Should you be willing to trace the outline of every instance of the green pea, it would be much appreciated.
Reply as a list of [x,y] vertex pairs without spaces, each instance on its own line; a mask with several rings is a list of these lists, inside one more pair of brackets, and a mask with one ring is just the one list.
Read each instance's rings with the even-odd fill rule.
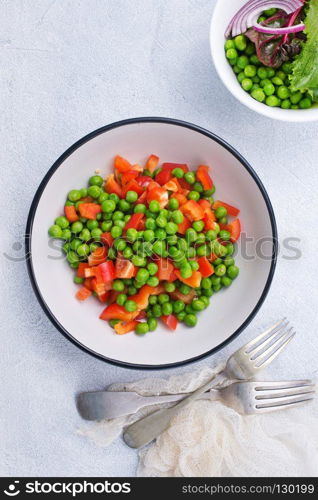
[[173,210],[177,210],[179,207],[179,203],[177,199],[175,198],[170,198],[168,204],[169,209]]
[[195,176],[194,172],[188,172],[184,175],[184,179],[187,180],[185,181],[192,185],[193,184],[194,184],[196,179]]
[[125,286],[123,281],[119,279],[117,279],[113,281],[113,285],[112,286],[113,290],[121,292],[124,290]]
[[201,282],[201,286],[203,289],[207,289],[211,288],[212,284],[211,279],[207,278],[203,278]]
[[145,258],[138,255],[133,255],[132,259],[132,263],[137,267],[144,267],[146,264],[146,260]]
[[151,295],[149,298],[149,304],[151,305],[155,305],[157,302],[157,296],[155,295]]
[[190,228],[186,230],[186,240],[188,243],[189,244],[194,243],[196,241],[198,236],[196,230],[192,228]]
[[244,78],[241,83],[242,88],[247,92],[251,90],[253,86],[253,82],[252,80],[248,78]]
[[147,322],[148,324],[149,331],[153,331],[156,330],[158,323],[156,319],[157,318],[151,317],[149,317]]
[[257,73],[258,77],[262,80],[267,78],[268,73],[267,72],[267,68],[263,67],[259,67],[261,68],[258,68]]
[[126,247],[125,249],[124,247],[123,253],[123,257],[126,259],[131,259],[131,258],[133,254],[133,252],[131,248],[127,246]]
[[160,207],[159,202],[155,200],[151,200],[149,204],[149,210],[153,213],[158,213],[160,211]]
[[263,102],[265,99],[265,94],[263,90],[259,89],[256,89],[251,92],[251,96],[256,100],[260,102]]
[[99,241],[101,237],[102,233],[102,230],[100,228],[96,228],[91,231],[91,236],[94,240]]
[[219,277],[224,276],[227,271],[226,266],[222,264],[218,265],[215,269],[215,275]]
[[219,219],[223,218],[223,217],[227,216],[227,209],[225,207],[221,206],[219,207],[215,210],[215,216]]
[[134,191],[128,191],[126,194],[125,198],[127,202],[132,203],[136,202],[138,198],[138,194]]
[[184,176],[184,171],[180,168],[176,168],[172,170],[172,175],[177,178],[183,178]]
[[238,267],[234,265],[230,265],[227,269],[227,276],[232,279],[235,279],[239,274],[239,269]]
[[101,206],[103,212],[109,213],[113,212],[116,208],[116,204],[114,200],[110,199],[104,201]]
[[285,86],[280,86],[277,90],[277,95],[279,98],[284,100],[285,99],[289,98],[290,94],[289,89]]
[[59,226],[62,229],[67,229],[65,228],[69,227],[69,223],[68,219],[64,216],[60,216],[55,219],[55,225]]
[[159,280],[156,276],[152,276],[150,277],[149,277],[146,283],[148,283],[146,284],[152,287],[155,287],[159,285]]
[[200,246],[196,249],[196,253],[199,257],[204,256],[206,256],[208,254],[208,250],[206,245],[202,245]]
[[193,186],[193,191],[200,193],[204,192],[203,191],[203,184],[202,186],[201,182],[196,181]]
[[244,72],[246,76],[250,78],[255,77],[257,73],[257,69],[256,66],[248,64],[244,69]]
[[227,59],[236,59],[238,57],[238,53],[236,49],[235,48],[231,48],[227,50],[226,51],[226,55]]
[[177,317],[178,321],[184,321],[185,315],[186,317],[186,313],[185,311],[181,311],[181,312],[177,314]]
[[126,233],[126,237],[128,241],[132,243],[136,241],[138,236],[138,233],[136,229],[134,228],[129,228]]
[[282,70],[287,74],[291,74],[293,70],[293,63],[291,62],[285,62],[282,66]]
[[276,76],[275,75],[272,79],[272,83],[277,86],[282,86],[284,82],[283,81],[282,79]]
[[195,311],[202,311],[205,307],[204,302],[200,299],[194,299],[191,304],[192,309]]
[[118,305],[123,306],[125,303],[127,299],[127,295],[123,293],[122,293],[117,296],[116,302]]
[[190,263],[191,268],[193,271],[197,271],[199,269],[199,265],[197,261],[193,260],[190,260],[192,261],[189,261],[189,265]]
[[279,98],[274,95],[273,95],[266,98],[266,105],[267,105],[271,107],[275,107],[279,106],[280,102]]
[[157,240],[153,245],[153,252],[159,255],[159,256],[163,256],[164,251],[165,253],[166,247],[165,242],[161,240]]
[[89,185],[92,186],[97,186],[101,187],[102,186],[104,181],[102,177],[98,175],[94,175],[89,178]]
[[55,224],[51,226],[48,231],[50,237],[51,236],[53,238],[61,238],[62,236],[62,230],[60,226],[56,224]]
[[145,283],[148,279],[149,277],[149,273],[147,269],[143,268],[142,268],[140,269],[139,269],[136,275],[136,279],[137,281]]
[[168,235],[172,235],[176,234],[178,230],[178,225],[173,222],[168,222],[165,227],[165,230]]
[[174,223],[177,224],[181,224],[183,222],[184,218],[184,217],[181,211],[179,210],[174,210],[171,215],[171,217]]
[[235,48],[235,44],[234,40],[227,40],[225,43],[225,49]]
[[291,101],[288,99],[286,99],[282,101],[281,106],[282,109],[290,109],[291,107]]
[[184,294],[184,295],[188,295],[190,293],[191,289],[188,285],[181,283],[179,287],[180,292]]
[[234,265],[235,262],[233,258],[229,256],[226,256],[223,260],[223,264],[227,267]]
[[195,314],[189,313],[191,314],[186,314],[184,320],[185,324],[189,327],[194,327],[197,323],[197,318]]
[[117,239],[114,241],[114,245],[117,251],[119,252],[123,252],[127,245],[126,241],[122,239]]
[[165,284],[164,282],[164,287],[167,292],[170,293],[175,291],[176,289],[176,287],[174,283],[172,283],[166,282]]
[[294,92],[296,93],[292,93],[290,97],[290,100],[292,104],[298,104],[302,98],[303,96],[304,95],[300,92]]
[[224,287],[229,287],[232,283],[232,279],[226,276],[224,276],[221,278],[221,282]]
[[81,193],[80,190],[71,190],[68,194],[68,199],[73,202],[79,201],[81,197]]
[[181,275],[184,279],[187,279],[191,277],[193,272],[190,264],[189,263],[185,263],[180,267],[180,271]]
[[247,44],[247,49],[246,47],[245,53],[249,56],[253,55],[254,53],[255,55],[255,45],[253,43],[249,42]]
[[67,228],[62,230],[61,239],[66,240],[70,240],[72,235],[71,231]]
[[152,308],[152,312],[154,317],[156,318],[161,317],[162,314],[162,310],[160,305],[159,304],[155,304]]
[[194,191],[190,191],[190,193],[188,195],[188,199],[191,200],[198,201],[200,199],[200,195],[199,192],[192,190]]
[[71,226],[71,231],[76,234],[81,232],[83,228],[83,224],[79,221],[75,221],[77,222],[73,222]]
[[98,201],[100,204],[109,199],[109,197],[108,193],[102,192],[99,197],[98,200]]
[[231,233],[229,231],[225,230],[221,230],[219,234],[220,239],[224,240],[222,241],[226,241],[230,240],[231,236]]
[[63,247],[62,246],[64,252],[67,253],[70,249],[70,243],[68,242],[64,244]]
[[156,263],[151,262],[147,265],[147,269],[150,276],[154,276],[158,271],[158,267]]
[[263,90],[266,96],[270,96],[274,94],[275,92],[275,88],[274,86],[271,82],[269,83],[263,87]]
[[202,294],[201,299],[205,298],[204,297],[208,298],[212,296],[214,292],[212,288],[208,288],[210,289],[204,289],[202,290]]
[[85,228],[80,232],[79,237],[80,239],[86,242],[91,239],[91,232],[86,228]]
[[162,305],[162,311],[163,315],[168,315],[172,314],[173,308],[171,303],[167,302]]
[[100,194],[101,196],[102,191],[100,187],[96,185],[93,185],[88,188],[88,195],[95,199],[99,198]]
[[122,211],[118,211],[118,210],[114,212],[112,216],[113,221],[120,220],[122,220],[124,217],[124,213]]
[[204,229],[204,222],[201,220],[193,222],[192,227],[195,231],[200,232]]
[[135,205],[134,209],[134,213],[145,213],[146,211],[146,207],[145,205],[140,203],[140,204]]
[[79,276],[74,276],[73,280],[74,282],[74,283],[78,284],[82,284],[84,282],[84,278],[78,277]]
[[178,241],[178,237],[175,233],[175,235],[171,235],[167,237],[167,244],[171,246],[172,245],[176,245]]
[[238,57],[237,61],[237,65],[240,69],[244,70],[245,68],[248,64],[249,60],[247,56],[246,55],[242,55]]
[[108,255],[108,259],[113,260],[115,260],[117,256],[117,253],[114,247],[110,247],[112,248],[109,248]]
[[127,291],[128,295],[135,295],[137,292],[137,288],[131,285],[131,286],[128,287]]
[[243,51],[246,49],[247,45],[247,39],[245,35],[239,35],[234,38],[234,40],[235,46],[238,50]]
[[242,83],[242,82],[246,77],[245,73],[244,72],[243,70],[242,72],[240,72],[237,76],[237,80],[240,82],[238,83]]
[[299,107],[302,109],[307,109],[311,108],[312,104],[311,98],[307,97],[303,99],[299,102]]
[[232,243],[228,243],[225,248],[226,248],[227,254],[227,255],[231,255],[233,254],[235,249],[233,244]]
[[79,257],[78,254],[73,251],[69,251],[67,255],[67,259],[70,264],[75,263],[77,263],[79,261]]
[[253,65],[259,66],[261,63],[257,56],[254,53],[252,56],[251,54],[250,61]]
[[147,322],[141,322],[139,323],[138,323],[135,330],[136,334],[141,335],[143,335],[149,332],[149,327]]
[[161,305],[165,303],[169,302],[170,298],[168,297],[170,296],[164,293],[160,293],[162,294],[159,294],[158,299],[159,304],[161,304]]

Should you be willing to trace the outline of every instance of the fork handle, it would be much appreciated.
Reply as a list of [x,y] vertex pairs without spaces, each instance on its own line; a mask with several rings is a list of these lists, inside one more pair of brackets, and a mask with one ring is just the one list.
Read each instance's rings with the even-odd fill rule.
[[185,406],[193,401],[198,399],[203,393],[212,388],[220,385],[223,387],[228,384],[228,378],[225,372],[223,371],[211,379],[205,384],[188,396],[184,398],[178,403],[172,407],[167,409],[161,409],[141,419],[127,427],[124,433],[123,438],[127,445],[133,448],[139,448],[149,443],[169,427],[171,419]]

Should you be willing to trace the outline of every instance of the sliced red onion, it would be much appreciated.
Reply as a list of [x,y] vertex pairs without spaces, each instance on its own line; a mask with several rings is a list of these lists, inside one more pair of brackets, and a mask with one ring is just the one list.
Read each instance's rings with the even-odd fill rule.
[[288,14],[291,14],[304,5],[304,0],[249,0],[235,15],[228,26],[225,33],[226,39],[232,34],[233,37],[246,32],[248,28],[252,27],[255,24],[257,24],[257,20],[261,13],[270,8],[277,8],[282,10]]
[[261,33],[279,35],[283,35],[287,34],[296,33],[304,30],[305,29],[305,25],[303,23],[296,25],[286,27],[278,28],[269,27],[263,26],[257,23],[253,25],[253,28],[257,31]]

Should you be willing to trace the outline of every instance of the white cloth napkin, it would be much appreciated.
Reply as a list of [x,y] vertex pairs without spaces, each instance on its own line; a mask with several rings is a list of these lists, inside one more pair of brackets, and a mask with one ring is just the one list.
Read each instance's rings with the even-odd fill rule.
[[[226,476],[241,477],[318,476],[318,401],[314,400],[302,407],[262,415],[242,416],[220,403],[202,400],[185,407],[172,421],[170,427],[153,443],[139,452],[138,476],[163,477],[222,477]],[[193,391],[211,378],[221,367],[213,369],[206,367],[199,371],[171,377],[167,379],[159,378],[149,378],[127,384],[114,384],[107,390],[134,391],[142,395],[170,394]],[[154,410],[154,406],[140,411],[135,415],[91,424],[78,432],[92,439],[98,446],[106,446],[121,435],[124,426]]]

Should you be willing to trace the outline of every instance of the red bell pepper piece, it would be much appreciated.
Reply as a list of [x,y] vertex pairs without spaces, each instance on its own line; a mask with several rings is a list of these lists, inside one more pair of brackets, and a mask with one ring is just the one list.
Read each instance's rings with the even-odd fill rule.
[[101,213],[101,207],[99,204],[91,203],[81,203],[79,206],[79,210],[81,217],[84,217],[91,220],[95,220],[98,213]]
[[189,191],[191,191],[191,185],[183,178],[179,179],[178,180],[178,181],[182,189]]
[[75,296],[79,301],[83,301],[87,299],[91,294],[92,296],[92,291],[87,288],[83,286],[78,291]]
[[224,229],[230,232],[231,236],[230,240],[234,243],[235,242],[239,239],[241,232],[241,226],[240,221],[239,219],[235,219],[234,221],[224,226],[222,226],[222,229]]
[[87,196],[82,198],[79,200],[86,203],[90,203],[93,202],[93,198],[89,196]]
[[171,163],[167,162],[162,164],[162,169],[165,170],[171,170],[171,171],[175,169],[175,168],[179,168],[182,169],[186,174],[189,170],[187,164]]
[[172,272],[174,271],[174,268],[172,264],[168,259],[164,258],[160,258],[156,261],[157,267],[158,265],[158,270],[156,274],[159,280],[169,280]]
[[111,290],[109,296],[109,301],[108,299],[109,304],[113,304],[112,303],[116,302],[118,295],[123,292],[121,292],[113,290]]
[[71,205],[72,206],[66,206],[64,207],[64,211],[65,215],[69,222],[71,222],[71,223],[76,221],[80,219],[79,218],[77,214],[75,206]]
[[149,204],[152,200],[155,200],[159,202],[160,208],[165,208],[165,207],[168,203],[168,194],[167,190],[162,187],[155,187],[151,188],[151,183],[148,187],[147,196],[147,200]]
[[107,193],[113,193],[117,194],[121,199],[122,197],[122,190],[118,182],[115,180],[114,175],[115,174],[111,174],[106,181],[105,185],[105,189]]
[[84,281],[83,286],[89,290],[94,291],[93,282],[93,278],[86,278]]
[[147,196],[147,192],[145,190],[138,199],[136,203],[137,204],[144,204],[146,200]]
[[148,185],[152,182],[152,178],[148,176],[139,175],[136,179],[136,181],[139,185],[140,186],[144,188],[148,187]]
[[178,323],[178,321],[176,317],[172,314],[171,314],[167,316],[161,316],[161,318],[165,325],[171,330],[176,330]]
[[145,168],[151,172],[152,172],[156,169],[159,163],[159,157],[155,155],[151,154],[153,155],[150,155],[146,163]]
[[200,165],[197,170],[196,175],[197,179],[201,182],[202,185],[204,190],[208,190],[212,189],[213,186],[213,182],[208,172],[209,171],[209,167],[205,165]]
[[228,215],[235,217],[239,214],[240,210],[235,207],[228,204],[222,201],[218,200],[213,204],[213,209],[216,210],[217,208],[222,206],[226,208],[228,213]]
[[89,268],[89,264],[87,263],[79,263],[79,267],[78,265],[76,276],[81,278],[85,278],[85,276],[84,272],[86,268]]
[[170,297],[171,296],[173,300],[180,300],[186,304],[190,304],[195,297],[196,297],[196,293],[195,290],[189,290],[191,291],[187,294],[184,294],[180,292],[180,291],[176,289],[174,292],[170,293]]
[[124,307],[119,305],[115,303],[109,305],[104,309],[99,317],[103,320],[108,321],[112,319],[117,319],[123,321],[128,321],[126,322],[133,320],[138,314],[138,312],[128,312]]
[[107,244],[109,248],[112,247],[114,239],[111,234],[110,232],[104,232],[106,233],[102,233],[101,237],[101,241],[105,244]]
[[181,234],[185,234],[187,229],[189,229],[191,227],[191,223],[187,217],[185,216],[184,215],[183,222],[178,225],[178,233]]
[[161,171],[159,171],[155,177],[155,181],[161,186],[167,183],[172,177],[172,169],[161,169]]
[[200,285],[202,277],[201,273],[198,271],[193,271],[192,275],[191,277],[186,279],[182,277],[180,271],[177,269],[175,269],[175,272],[179,280],[191,287],[194,288],[198,288]]
[[166,183],[163,186],[164,189],[174,192],[178,192],[182,189],[179,183],[177,178],[173,177]]
[[132,191],[136,192],[139,197],[143,192],[144,191],[143,187],[136,181],[138,180],[132,180],[123,186],[122,191],[122,196],[125,197],[128,191]]
[[135,267],[131,261],[122,257],[123,256],[118,256],[116,260],[115,271],[116,278],[127,279],[129,279],[135,276],[137,271]]
[[173,270],[168,281],[171,282],[173,282],[177,280],[178,278],[176,274],[175,275],[175,270]]
[[105,291],[105,292],[98,294],[98,298],[100,302],[105,303],[107,303],[109,298],[110,292],[111,291]]
[[139,174],[138,171],[134,170],[130,170],[121,174],[121,183],[123,186],[132,180],[133,180],[137,178]]
[[163,285],[159,285],[156,287],[152,287],[148,285],[144,285],[139,291],[138,293],[134,295],[129,297],[130,299],[135,301],[137,305],[138,312],[141,310],[146,309],[148,305],[150,295],[157,295],[163,292]]
[[214,274],[214,268],[210,263],[207,258],[208,257],[203,256],[199,258],[198,257],[197,261],[199,265],[199,270],[202,275],[202,277],[208,277]]
[[147,318],[147,314],[145,310],[141,310],[136,318],[136,321],[140,321]]
[[216,229],[215,228],[215,224],[216,218],[214,212],[210,209],[205,209],[205,213],[204,214],[203,219],[205,226],[205,231],[212,230]]
[[180,193],[175,193],[171,195],[171,198],[173,198],[177,199],[179,203],[179,207],[180,207],[186,203],[188,201],[185,195]]
[[180,209],[183,213],[185,215],[192,221],[202,220],[204,215],[203,209],[201,207],[197,202],[193,200],[189,200],[189,201],[180,207]]
[[126,231],[131,228],[136,229],[138,229],[139,225],[142,220],[144,216],[144,214],[142,213],[136,213],[132,215],[130,219],[127,223],[124,228],[124,231]]
[[115,278],[116,273],[115,272],[115,267],[113,261],[109,260],[100,264],[98,267],[99,270],[101,275],[102,280],[104,283],[108,283],[112,282]]
[[125,323],[123,322],[117,323],[114,327],[114,329],[118,335],[123,335],[135,330],[135,329],[138,324],[139,323],[135,320],[130,321]]
[[132,170],[132,165],[127,160],[122,157],[118,155],[115,158],[114,163],[115,169],[122,173],[127,171]]
[[96,266],[106,261],[107,256],[108,252],[106,248],[104,247],[100,247],[98,248],[88,256],[88,262],[89,266]]

